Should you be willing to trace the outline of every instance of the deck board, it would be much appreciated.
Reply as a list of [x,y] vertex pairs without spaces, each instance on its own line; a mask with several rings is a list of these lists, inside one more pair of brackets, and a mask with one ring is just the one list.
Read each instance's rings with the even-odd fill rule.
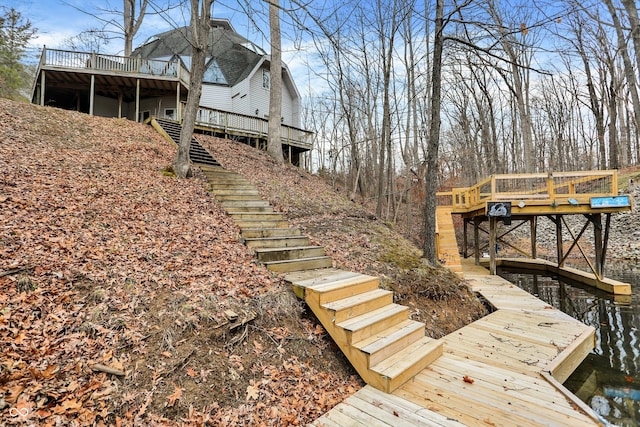
[[[465,259],[462,264],[465,276],[471,289],[480,294],[496,307],[496,311],[444,337],[444,354],[412,379],[390,394],[385,394],[368,385],[311,424],[317,426],[351,425],[386,426],[593,426],[601,425],[586,404],[576,404],[557,381],[547,380],[550,371],[560,364],[569,364],[564,369],[574,370],[592,346],[594,330],[499,277],[489,276],[486,269],[470,264]],[[474,383],[464,382],[465,375]]]

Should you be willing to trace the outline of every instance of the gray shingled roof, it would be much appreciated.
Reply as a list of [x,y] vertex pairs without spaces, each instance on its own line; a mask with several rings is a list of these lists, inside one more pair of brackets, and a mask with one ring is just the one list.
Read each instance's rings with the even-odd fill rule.
[[[232,86],[246,78],[252,70],[261,59],[263,55],[256,52],[258,48],[246,39],[237,34],[229,24],[213,20],[214,24],[209,33],[210,38],[207,58],[215,58],[228,84]],[[152,36],[148,41],[133,52],[131,56],[146,58],[167,58],[177,55],[182,58],[191,56],[191,46],[188,40],[191,34],[190,27],[183,27]]]

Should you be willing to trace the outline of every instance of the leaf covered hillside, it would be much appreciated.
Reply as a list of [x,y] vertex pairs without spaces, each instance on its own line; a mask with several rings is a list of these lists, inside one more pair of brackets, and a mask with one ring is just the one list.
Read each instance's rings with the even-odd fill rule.
[[[258,264],[250,251],[238,241],[240,232],[209,192],[203,175],[180,181],[167,172],[176,149],[149,127],[124,120],[99,118],[66,111],[0,100],[0,349],[0,420],[7,425],[213,425],[300,425],[310,422],[363,385],[325,332],[281,278]],[[397,285],[401,276],[420,293],[399,296],[411,304],[427,298],[431,307],[414,305],[414,315],[430,317],[434,336],[451,331],[475,316],[479,310],[466,288],[443,272],[418,268],[416,252],[408,252],[403,239],[334,192],[318,178],[289,167],[276,170],[262,153],[231,141],[211,140],[212,150],[222,163],[257,181],[263,193],[329,252],[339,267],[379,271],[388,287]]]

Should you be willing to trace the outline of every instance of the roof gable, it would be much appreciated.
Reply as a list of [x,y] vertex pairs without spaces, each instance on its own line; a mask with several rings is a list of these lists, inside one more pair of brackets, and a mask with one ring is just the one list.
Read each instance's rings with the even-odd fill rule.
[[[209,33],[209,46],[206,57],[215,59],[227,83],[232,86],[247,77],[265,54],[261,49],[236,33],[227,21],[213,20],[211,29]],[[132,56],[146,58],[168,58],[176,55],[182,58],[186,64],[190,64],[191,48],[190,40],[191,36],[191,31],[189,27],[181,27],[154,36],[134,51]],[[219,25],[224,22],[228,25]]]

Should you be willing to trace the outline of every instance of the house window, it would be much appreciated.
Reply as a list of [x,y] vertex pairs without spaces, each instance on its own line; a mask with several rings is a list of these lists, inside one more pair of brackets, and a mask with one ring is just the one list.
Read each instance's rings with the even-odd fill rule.
[[263,81],[262,85],[264,89],[270,89],[270,74],[269,70],[263,70],[262,75],[262,81]]
[[226,84],[227,82],[216,60],[212,59],[205,71],[203,78],[203,82],[207,83],[211,83]]
[[166,118],[171,119],[175,119],[175,109],[171,108],[167,108],[164,113],[165,117]]

